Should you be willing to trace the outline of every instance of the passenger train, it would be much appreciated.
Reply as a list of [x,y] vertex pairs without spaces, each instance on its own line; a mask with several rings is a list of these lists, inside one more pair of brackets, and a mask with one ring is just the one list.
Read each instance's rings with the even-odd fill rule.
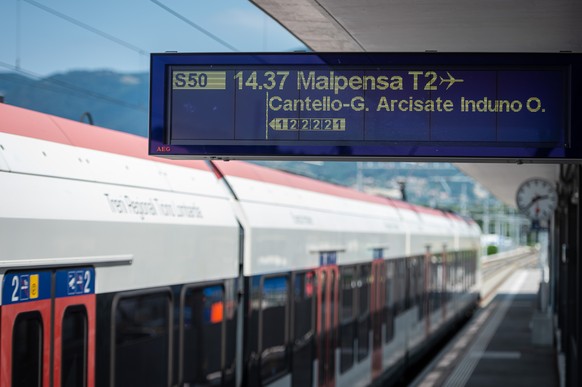
[[370,195],[342,187],[243,162],[178,161],[148,157],[146,139],[0,103],[0,386],[153,386],[364,386],[399,377],[406,367],[475,307],[479,294],[480,229],[476,223],[454,214]]

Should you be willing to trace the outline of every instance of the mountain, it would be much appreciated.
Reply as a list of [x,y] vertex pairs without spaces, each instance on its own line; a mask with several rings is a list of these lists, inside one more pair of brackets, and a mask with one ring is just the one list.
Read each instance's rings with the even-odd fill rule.
[[67,73],[57,74],[41,79],[32,79],[15,73],[0,73],[0,94],[4,97],[5,103],[75,120],[79,120],[84,113],[89,112],[95,125],[97,125],[144,136],[148,135],[148,103],[149,77],[148,73],[121,74],[110,71],[72,71]]

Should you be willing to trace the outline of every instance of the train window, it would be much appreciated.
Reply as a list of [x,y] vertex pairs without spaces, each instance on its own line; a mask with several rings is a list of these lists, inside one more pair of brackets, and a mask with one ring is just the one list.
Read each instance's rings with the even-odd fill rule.
[[68,307],[65,311],[62,323],[62,348],[61,371],[61,386],[64,387],[86,386],[87,382],[87,313],[84,306],[79,305],[77,306]]
[[423,300],[424,294],[424,256],[418,256],[410,259],[411,265],[410,269],[411,296],[412,301],[412,305],[418,305],[418,313],[419,319],[424,319],[424,304]]
[[453,299],[455,290],[455,266],[454,255],[450,252],[447,257],[446,269],[447,273],[446,275],[447,281],[447,293],[446,297],[449,302]]
[[358,333],[358,362],[367,357],[369,349],[370,313],[369,314],[370,294],[370,287],[371,265],[362,265],[360,268],[360,275],[358,280],[359,294],[359,310]]
[[245,366],[247,370],[248,377],[246,383],[249,386],[260,386],[259,341],[259,335],[260,331],[259,322],[259,318],[261,310],[261,276],[253,276],[245,280],[245,287],[248,298],[248,302],[245,306],[245,313],[244,311],[245,323],[246,339],[244,348],[245,350],[244,358],[246,362]]
[[397,295],[395,305],[397,314],[406,309],[405,301],[406,291],[406,258],[402,258],[395,261],[396,267],[396,283]]
[[463,259],[464,263],[463,265],[465,269],[465,290],[469,290],[469,288],[471,285],[471,259],[467,250],[463,254]]
[[468,251],[468,255],[470,278],[469,287],[470,287],[475,284],[475,274],[474,259],[473,255],[471,251]]
[[352,320],[354,316],[354,312],[355,290],[357,284],[355,276],[355,267],[346,267],[342,268],[341,275],[341,296],[342,300],[341,319],[342,321],[347,320]]
[[386,318],[386,329],[385,342],[388,343],[393,339],[394,331],[394,266],[395,260],[391,260],[386,262],[386,297],[385,297],[387,309]]
[[416,295],[416,257],[412,257],[407,259],[407,277],[408,289],[409,307],[415,307]]
[[299,340],[303,338],[308,334],[313,333],[312,320],[313,309],[314,275],[312,271],[307,273],[300,273],[295,275],[294,306],[295,310],[294,317],[295,339]]
[[312,384],[313,364],[314,353],[312,344],[314,339],[313,320],[314,272],[309,272],[305,273],[299,273],[294,276],[294,332],[292,386],[306,386]]
[[12,386],[25,387],[37,387],[42,385],[43,325],[42,318],[39,312],[26,312],[18,315],[14,324],[12,339]]
[[133,385],[159,387],[169,384],[170,375],[169,365],[170,347],[171,295],[168,291],[127,296],[120,298],[114,311],[114,378],[115,386],[119,387]]
[[222,286],[215,285],[203,288],[190,288],[186,290],[184,301],[183,327],[184,325],[184,352],[183,356],[184,372],[184,382],[199,386],[216,385],[221,383],[222,377],[222,369],[221,360],[223,348],[222,333],[222,327],[224,308],[224,291]]
[[470,251],[469,253],[471,258],[471,265],[472,271],[471,269],[472,274],[471,279],[472,277],[472,281],[471,284],[474,285],[476,284],[476,280],[477,262],[477,256],[475,252],[474,251]]
[[458,257],[458,266],[457,270],[458,274],[458,282],[461,293],[462,293],[466,290],[465,285],[466,274],[465,273],[465,259],[464,254],[463,252],[459,252]]
[[422,256],[418,258],[419,266],[419,284],[418,288],[419,290],[419,299],[421,303],[424,303],[424,300],[426,296],[425,293],[425,282],[427,266],[426,263],[426,256]]
[[468,285],[467,257],[465,252],[463,252],[461,256],[461,262],[462,282],[462,288],[465,292],[468,288],[467,283]]
[[340,332],[340,372],[343,373],[348,370],[353,366],[354,360],[355,322],[354,306],[355,298],[355,289],[357,284],[355,276],[355,267],[344,267],[341,271],[341,309]]
[[464,259],[463,254],[464,253],[460,252],[457,255],[457,286],[461,294],[465,291],[464,282],[465,275],[464,272]]
[[407,266],[408,276],[406,292],[406,302],[407,308],[411,308],[416,305],[416,258],[409,258],[405,261],[407,261]]
[[288,280],[286,276],[265,278],[263,284],[263,289],[261,303],[261,320],[262,324],[261,345],[261,378],[264,384],[286,373],[288,365],[286,345],[288,338],[287,316],[288,312]]
[[436,311],[440,305],[440,295],[439,291],[440,279],[439,280],[440,272],[440,268],[439,259],[436,255],[432,255],[430,263],[430,299],[430,305],[429,310],[432,312]]
[[238,292],[237,281],[232,279],[225,281],[225,297],[224,316],[226,328],[224,342],[225,340],[225,355],[224,374],[223,387],[232,387],[235,385],[236,369],[236,345],[237,323],[237,301],[236,303]]
[[470,251],[467,252],[467,256],[468,268],[469,276],[468,291],[474,282],[473,279],[474,270],[473,269],[473,259],[472,255]]

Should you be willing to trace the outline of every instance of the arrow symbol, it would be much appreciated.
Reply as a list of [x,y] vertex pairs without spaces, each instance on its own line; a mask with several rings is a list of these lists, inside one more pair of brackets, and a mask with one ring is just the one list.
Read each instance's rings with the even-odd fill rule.
[[272,119],[269,123],[269,127],[270,127],[274,130],[288,130],[288,119],[286,118],[274,118],[276,119]]
[[448,72],[447,71],[448,79],[443,78],[442,76],[440,77],[441,81],[439,85],[441,85],[444,83],[448,83],[448,85],[446,89],[447,91],[453,84],[457,83],[461,83],[465,81],[462,79],[457,79],[454,77]]

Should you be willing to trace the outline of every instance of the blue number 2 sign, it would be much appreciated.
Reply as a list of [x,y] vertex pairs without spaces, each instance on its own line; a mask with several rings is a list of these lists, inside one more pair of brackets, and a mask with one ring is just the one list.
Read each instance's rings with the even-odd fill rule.
[[66,297],[93,294],[95,293],[95,270],[92,268],[73,268],[71,269],[65,269],[57,271],[56,276],[56,297]]
[[2,305],[42,300],[51,298],[51,273],[47,271],[45,272],[23,272],[9,273],[4,276],[2,287]]

